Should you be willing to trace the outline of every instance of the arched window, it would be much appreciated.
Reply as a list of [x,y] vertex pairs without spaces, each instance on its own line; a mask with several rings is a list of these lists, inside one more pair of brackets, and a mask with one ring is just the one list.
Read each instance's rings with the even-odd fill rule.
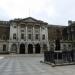
[[17,52],[17,45],[16,44],[12,44],[11,48],[11,52]]
[[16,33],[13,34],[13,39],[16,39]]

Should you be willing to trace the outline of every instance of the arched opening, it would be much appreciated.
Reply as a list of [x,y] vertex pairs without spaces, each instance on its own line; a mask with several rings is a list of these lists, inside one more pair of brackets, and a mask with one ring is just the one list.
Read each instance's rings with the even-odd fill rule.
[[35,46],[35,53],[40,53],[40,46],[41,45],[37,44]]
[[20,46],[20,54],[25,54],[25,46],[26,45],[22,44]]
[[16,53],[17,51],[17,45],[16,44],[12,44],[11,49],[11,53]]
[[28,53],[31,54],[33,53],[33,46],[34,45],[30,44],[28,46]]
[[6,51],[6,45],[3,45],[3,51]]

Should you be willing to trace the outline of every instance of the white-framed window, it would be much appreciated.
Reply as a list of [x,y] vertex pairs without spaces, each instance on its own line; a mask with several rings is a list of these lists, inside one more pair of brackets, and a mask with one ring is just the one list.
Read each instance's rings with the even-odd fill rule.
[[18,26],[15,25],[12,27],[16,28]]
[[24,32],[24,30],[21,30],[21,32]]
[[24,39],[24,33],[21,33],[21,39]]
[[35,39],[38,40],[39,38],[39,34],[35,34]]
[[6,40],[6,35],[2,35],[2,40]]
[[45,40],[45,34],[42,35],[42,40]]
[[16,33],[13,34],[13,39],[16,39]]
[[32,40],[30,39],[32,39],[32,35],[30,34],[28,34],[28,39]]
[[12,23],[14,29],[15,28],[17,27],[16,24],[16,23]]

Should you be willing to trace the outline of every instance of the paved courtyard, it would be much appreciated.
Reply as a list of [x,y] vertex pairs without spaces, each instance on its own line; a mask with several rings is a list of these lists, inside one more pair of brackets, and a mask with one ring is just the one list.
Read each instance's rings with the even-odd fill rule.
[[42,63],[40,63],[40,60],[43,60],[43,57],[41,56],[34,56],[36,55],[32,56],[30,56],[26,55],[28,56],[20,55],[9,55],[7,56],[3,55],[5,56],[0,56],[0,75],[75,75],[75,65],[66,66],[62,66],[52,67],[49,65]]

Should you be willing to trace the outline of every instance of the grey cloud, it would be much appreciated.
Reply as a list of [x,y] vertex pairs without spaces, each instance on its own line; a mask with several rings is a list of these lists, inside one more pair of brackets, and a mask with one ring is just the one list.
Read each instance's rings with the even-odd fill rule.
[[[24,8],[24,2],[21,3],[23,3],[23,6],[19,4],[17,6],[16,2],[17,4],[17,0],[12,1],[8,0],[9,1],[11,1],[7,3],[9,4],[7,8],[8,8],[7,10],[4,6],[3,10],[1,7],[0,10],[0,16],[1,14],[0,19],[2,19],[7,20],[12,18],[12,15],[14,15],[14,18],[18,17],[18,15],[20,15],[19,18],[22,17],[24,16],[22,15],[27,16],[25,14],[27,13],[25,12],[29,13],[28,12],[29,7],[31,8],[30,16],[36,18],[46,21],[50,24],[55,24],[58,25],[56,24],[63,25],[67,25],[68,20],[75,20],[75,15],[74,17],[75,13],[75,0],[42,0],[40,4],[40,1],[40,0],[36,2],[39,2],[39,3],[36,4],[35,2],[37,1],[31,0],[33,1],[30,0],[32,3],[26,4],[29,2],[26,3],[26,0],[21,0],[24,1],[25,1],[26,6]],[[25,11],[24,9],[27,9],[27,11]],[[11,10],[11,5],[12,5],[12,9]],[[30,4],[32,5],[29,6],[29,4]],[[22,1],[18,2],[19,3]],[[15,3],[15,6],[13,6],[14,5]],[[28,5],[28,8],[27,7]]]

